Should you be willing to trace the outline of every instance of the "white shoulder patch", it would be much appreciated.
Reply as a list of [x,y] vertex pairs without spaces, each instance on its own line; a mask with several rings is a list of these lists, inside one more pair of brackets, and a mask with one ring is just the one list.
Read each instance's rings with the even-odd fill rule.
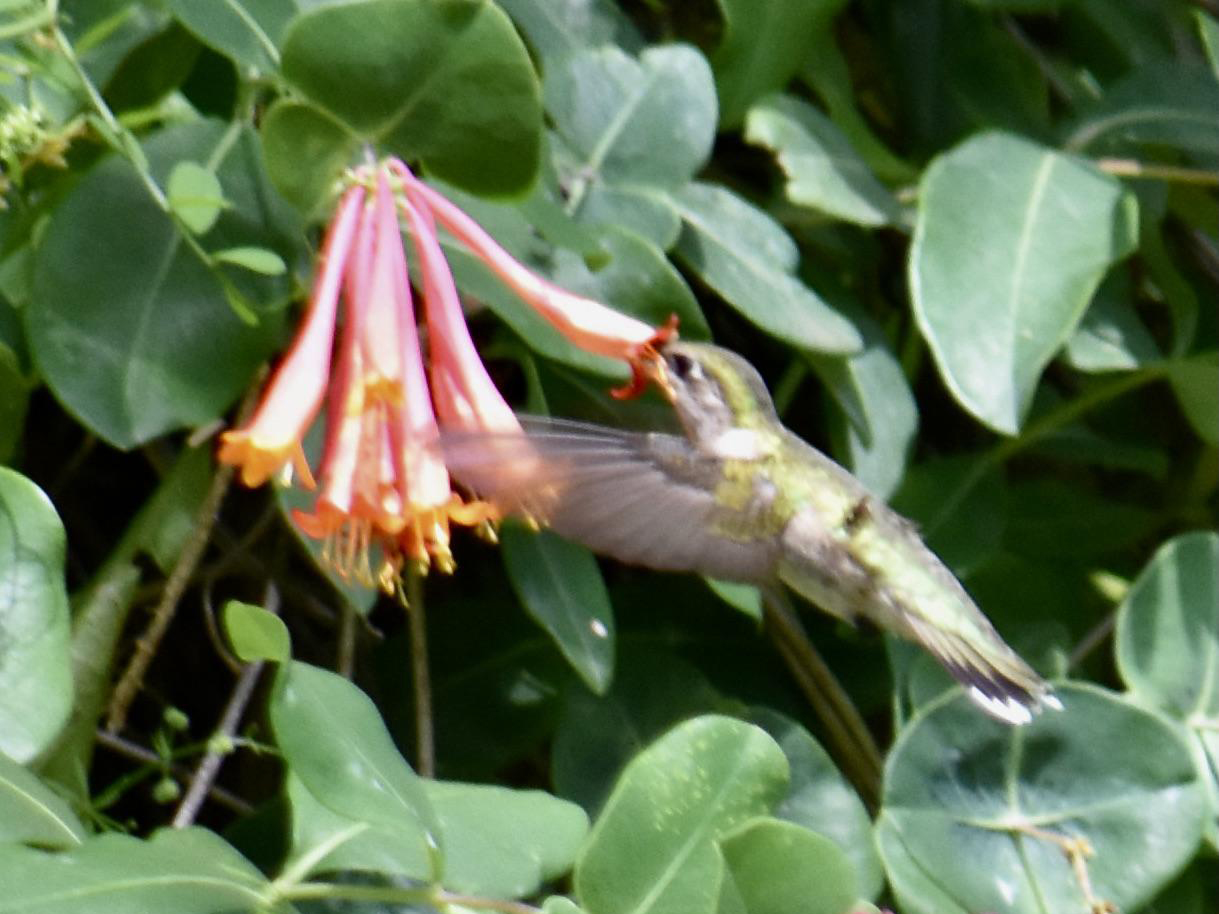
[[763,445],[756,431],[744,428],[732,428],[720,434],[712,444],[711,450],[718,457],[722,459],[750,460],[760,458],[764,453]]

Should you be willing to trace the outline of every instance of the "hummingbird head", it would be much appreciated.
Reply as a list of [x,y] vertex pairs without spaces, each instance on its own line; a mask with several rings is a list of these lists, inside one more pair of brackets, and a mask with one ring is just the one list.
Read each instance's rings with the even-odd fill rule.
[[733,429],[757,427],[777,421],[773,403],[761,376],[746,360],[731,351],[708,344],[674,341],[663,346],[660,351],[663,362],[661,384],[672,402],[687,435],[693,440],[710,441]]

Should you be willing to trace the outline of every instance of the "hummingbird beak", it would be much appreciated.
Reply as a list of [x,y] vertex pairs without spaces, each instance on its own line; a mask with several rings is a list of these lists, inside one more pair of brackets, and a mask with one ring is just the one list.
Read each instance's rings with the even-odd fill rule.
[[658,329],[651,339],[635,348],[629,359],[631,379],[627,384],[610,392],[615,399],[632,399],[642,394],[650,383],[654,383],[671,403],[676,401],[676,393],[668,376],[666,363],[659,349],[678,336],[676,315],[672,315],[665,325]]

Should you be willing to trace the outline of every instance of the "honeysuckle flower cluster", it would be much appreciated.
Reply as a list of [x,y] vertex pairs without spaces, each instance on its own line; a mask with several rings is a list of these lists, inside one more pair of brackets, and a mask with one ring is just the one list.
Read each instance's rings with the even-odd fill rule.
[[[521,434],[521,425],[492,381],[470,337],[456,288],[437,235],[437,223],[484,261],[503,281],[574,343],[591,352],[628,361],[639,381],[654,344],[671,334],[553,285],[517,262],[471,218],[441,194],[419,181],[401,161],[393,159],[351,171],[326,232],[307,310],[295,340],[273,376],[250,422],[221,436],[220,461],[238,466],[243,483],[254,487],[281,472],[319,490],[312,512],[296,511],[294,518],[306,535],[325,541],[323,556],[340,573],[395,593],[407,562],[451,572],[450,524],[480,525],[497,519],[490,504],[466,500],[454,489],[437,442],[441,429],[489,435]],[[301,442],[325,401],[325,440],[316,481]],[[401,230],[403,222],[411,235],[426,327],[426,348],[421,341]]]

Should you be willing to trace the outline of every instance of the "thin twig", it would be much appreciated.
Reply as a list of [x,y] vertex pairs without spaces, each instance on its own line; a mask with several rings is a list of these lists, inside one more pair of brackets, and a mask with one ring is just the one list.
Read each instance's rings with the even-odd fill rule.
[[[172,821],[173,828],[182,828],[192,824],[211,790],[227,752],[222,751],[222,746],[233,739],[266,663],[258,660],[246,666],[241,673],[231,695],[212,740],[212,746],[200,761]],[[268,583],[263,607],[273,613],[277,613],[279,601],[278,591],[273,583]]]
[[355,657],[357,613],[349,601],[344,600],[341,604],[339,622],[339,632],[336,662],[336,672],[340,675],[349,680],[353,678]]
[[1095,160],[1096,166],[1102,171],[1116,176],[1139,178],[1205,186],[1219,186],[1219,171],[1155,163],[1149,163],[1127,158],[1106,157]]
[[1071,652],[1067,661],[1067,670],[1071,671],[1076,669],[1095,649],[1105,642],[1112,633],[1116,625],[1117,611],[1113,610],[1105,615],[1103,619],[1090,630]]
[[221,465],[217,470],[196,518],[192,535],[183,548],[166,582],[162,596],[143,635],[137,639],[134,653],[116,687],[109,706],[106,729],[111,732],[118,732],[124,727],[130,706],[142,685],[144,676],[161,641],[173,618],[180,600],[208,543],[217,512],[234,474],[234,467]]
[[[100,728],[96,732],[96,741],[99,746],[131,759],[145,764],[159,766],[164,765],[164,759],[145,747]],[[211,799],[240,815],[249,815],[255,808],[243,799],[224,788],[213,784],[208,788]],[[175,764],[170,766],[170,772],[185,781],[192,773],[184,766]]]
[[[183,547],[165,585],[162,596],[144,633],[136,642],[135,651],[113,693],[108,710],[106,728],[111,734],[124,728],[130,706],[142,685],[144,676],[160,642],[173,619],[178,604],[204,553],[217,519],[220,506],[234,476],[235,467],[221,464],[215,472],[211,484],[196,516],[191,536]],[[244,398],[237,412],[239,425],[253,410],[266,369],[264,368]]]
[[847,693],[811,642],[789,603],[782,594],[764,590],[764,618],[767,629],[794,678],[827,729],[835,752],[867,805],[875,810],[879,800],[879,789],[883,767],[882,756],[865,723]]
[[421,572],[413,567],[408,567],[406,576],[407,604],[410,634],[412,675],[415,704],[415,719],[417,770],[421,776],[431,778],[435,776],[434,734],[432,714],[432,702],[428,660],[426,621]]

